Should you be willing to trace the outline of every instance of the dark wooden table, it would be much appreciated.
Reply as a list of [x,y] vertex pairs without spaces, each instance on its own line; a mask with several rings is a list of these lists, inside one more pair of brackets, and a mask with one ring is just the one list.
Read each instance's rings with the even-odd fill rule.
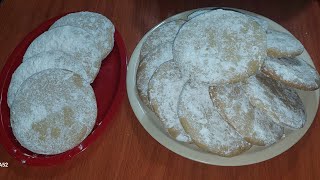
[[[116,116],[108,126],[106,131],[92,146],[75,158],[61,165],[52,167],[31,167],[23,166],[8,155],[4,148],[0,146],[0,162],[9,162],[9,168],[0,168],[0,179],[124,179],[263,179],[320,179],[320,114],[319,111],[314,122],[308,132],[299,142],[286,152],[270,160],[250,166],[234,167],[221,167],[207,165],[192,161],[177,155],[159,144],[144,130],[135,116],[126,96]],[[302,42],[312,58],[319,72],[320,69],[320,0],[298,0],[294,1],[286,0],[279,1],[273,0],[264,1],[248,0],[239,1],[229,0],[220,1],[206,0],[152,0],[70,0],[66,1],[62,0],[2,0],[0,7],[0,70],[15,47],[23,38],[29,32],[48,19],[66,12],[83,10],[94,11],[102,14],[111,19],[124,38],[129,58],[142,36],[152,27],[168,17],[180,12],[196,8],[211,6],[221,6],[239,8],[258,13],[272,19],[282,25],[290,31]]]

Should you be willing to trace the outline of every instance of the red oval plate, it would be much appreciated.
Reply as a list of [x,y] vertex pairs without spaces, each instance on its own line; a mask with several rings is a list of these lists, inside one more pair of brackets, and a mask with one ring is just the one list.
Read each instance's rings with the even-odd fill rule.
[[100,71],[92,85],[96,96],[98,111],[96,122],[92,132],[88,136],[82,143],[72,149],[57,155],[44,155],[36,154],[22,147],[14,137],[10,124],[10,110],[7,104],[7,92],[11,79],[11,77],[16,68],[22,63],[23,56],[26,50],[32,41],[41,34],[49,29],[50,26],[58,19],[66,14],[50,19],[42,24],[26,36],[22,42],[18,45],[8,59],[2,70],[0,78],[0,89],[1,93],[0,104],[0,142],[10,155],[24,164],[31,165],[36,165],[40,166],[45,165],[54,165],[70,159],[86,149],[91,144],[102,134],[106,127],[108,122],[112,119],[121,102],[122,99],[125,94],[125,82],[127,66],[127,60],[125,46],[120,34],[116,29],[114,36],[115,41],[113,50],[102,63]]

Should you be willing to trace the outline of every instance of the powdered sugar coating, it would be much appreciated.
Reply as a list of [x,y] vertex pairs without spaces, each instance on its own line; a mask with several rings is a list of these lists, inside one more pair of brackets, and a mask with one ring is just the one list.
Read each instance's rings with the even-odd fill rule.
[[203,9],[195,11],[194,12],[188,15],[187,19],[189,20],[201,14],[206,13],[212,10],[213,9]]
[[237,155],[243,152],[251,147],[251,145],[245,141],[243,139],[233,128],[224,121],[217,111],[215,105],[210,99],[209,91],[209,87],[200,83],[196,86],[192,86],[188,83],[186,83],[181,93],[180,98],[178,104],[178,113],[180,121],[183,126],[185,130],[191,137],[196,145],[205,150],[221,156],[226,156],[228,157]]
[[8,106],[11,107],[15,96],[20,87],[25,80],[34,74],[44,70],[54,68],[65,69],[74,72],[78,74],[87,82],[93,81],[87,75],[83,67],[79,61],[77,61],[71,56],[67,54],[60,51],[49,51],[47,52],[43,52],[32,57],[25,62],[20,65],[15,71],[12,76],[8,91]]
[[318,89],[320,85],[320,78],[319,74],[315,68],[314,68],[302,59],[298,58],[279,58],[281,59],[273,58],[267,58],[264,62],[263,66],[261,68],[261,72],[262,72],[272,78],[280,81],[288,86],[293,87],[299,89],[312,91]]
[[175,21],[168,22],[163,24],[154,30],[146,39],[141,48],[140,53],[140,58],[141,60],[145,58],[147,54],[153,51],[157,48],[162,44],[173,42],[180,28],[185,22],[184,20],[173,20]]
[[248,16],[258,23],[265,32],[267,32],[269,28],[269,23],[265,20],[258,16],[251,15],[253,16],[249,15]]
[[40,154],[56,154],[64,152],[78,145],[91,131],[95,122],[97,114],[97,107],[93,90],[91,86],[87,83],[78,75],[70,71],[59,69],[48,69],[33,75],[25,81],[18,92],[10,110],[10,119],[13,133],[21,145],[31,151]]
[[266,34],[259,25],[247,16],[237,12],[218,9],[199,15],[185,23],[181,28],[174,42],[173,49],[173,56],[179,67],[184,75],[190,77],[192,81],[201,82],[211,85],[215,85],[223,83],[236,82],[243,80],[253,74],[257,71],[266,55]]
[[268,30],[267,35],[267,55],[270,57],[276,58],[289,57],[294,57],[300,55],[304,50],[304,48],[300,41],[295,38],[295,37],[291,35],[286,33],[273,30]]
[[139,95],[144,104],[150,107],[150,104],[148,98],[148,84],[153,74],[161,64],[170,60],[172,60],[173,57],[172,52],[172,42],[170,42],[161,45],[155,49],[150,53],[143,59],[140,62],[137,71],[137,80],[136,85],[138,92]]
[[210,95],[212,100],[217,107],[218,111],[225,121],[235,128],[235,129],[244,139],[250,143],[255,145],[264,146],[272,144],[278,141],[282,137],[283,133],[283,128],[276,124],[266,116],[266,114],[255,108],[250,104],[248,96],[245,93],[245,88],[246,84],[242,82],[233,84],[229,84],[217,87],[210,87]]
[[255,121],[264,122],[260,124],[262,125],[260,126],[255,126],[255,131],[261,132],[260,137],[264,138],[266,145],[267,146],[271,145],[277,142],[286,135],[284,133],[284,128],[280,126],[272,121],[272,117],[270,116],[266,113],[258,108],[254,108],[254,113]]
[[76,27],[81,28],[91,34],[96,42],[97,42],[98,49],[102,52],[102,60],[110,53],[113,48],[114,44],[114,34],[115,30],[114,26],[110,20],[104,16],[100,14],[92,12],[78,12],[74,13],[71,13],[65,16],[64,16],[55,22],[50,28],[51,29],[58,27],[65,26],[72,26]]
[[80,61],[82,65],[86,71],[88,76],[92,79],[94,79],[98,73],[101,65],[101,60],[103,56],[94,40],[93,36],[84,30],[80,28],[69,26],[65,26],[61,27],[55,28],[45,32],[39,36],[31,43],[26,52],[23,59],[23,62],[28,61],[29,58],[43,52],[50,51],[61,51],[73,56],[75,60]]
[[292,89],[286,87],[281,84],[280,83],[269,78],[259,75],[257,76],[253,76],[248,79],[248,84],[247,88],[246,93],[249,98],[251,104],[256,107],[260,109],[270,116],[274,122],[282,126],[295,129],[301,128],[305,125],[306,117],[303,103],[297,93]]
[[173,60],[164,63],[159,67],[150,80],[149,85],[149,91],[148,89],[149,99],[150,103],[154,111],[158,116],[160,120],[164,125],[164,126],[172,137],[179,141],[186,142],[192,142],[190,137],[184,130],[179,120],[177,112],[178,103],[179,97],[183,87],[187,80],[182,77],[180,71]]

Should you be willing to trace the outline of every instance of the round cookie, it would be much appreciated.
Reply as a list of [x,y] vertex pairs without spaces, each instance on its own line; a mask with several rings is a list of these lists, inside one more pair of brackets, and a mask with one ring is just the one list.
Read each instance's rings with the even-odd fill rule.
[[213,9],[201,9],[196,11],[195,11],[188,15],[187,18],[189,20],[201,14],[206,13],[212,10]]
[[50,28],[51,29],[58,27],[65,26],[72,26],[80,28],[88,32],[93,36],[97,43],[98,49],[103,53],[102,57],[103,59],[110,53],[113,48],[114,44],[114,34],[115,30],[114,26],[110,20],[104,16],[100,14],[92,12],[78,12],[74,13],[71,13],[65,16],[64,16],[55,22]]
[[10,118],[13,134],[22,146],[35,153],[42,154],[58,154],[66,151],[74,147],[84,140],[91,131],[95,122],[97,114],[97,107],[94,93],[92,87],[87,83],[78,75],[70,71],[59,69],[48,69],[40,72],[32,76],[25,81],[17,94],[10,110]]
[[187,80],[182,77],[180,71],[173,60],[164,63],[159,67],[150,80],[149,85],[148,91],[150,103],[152,108],[159,118],[162,123],[163,123],[165,128],[168,132],[170,136],[179,141],[184,142],[192,142],[190,137],[184,130],[179,120],[177,112],[178,103],[179,97],[183,87]]
[[144,104],[151,108],[148,98],[148,84],[153,74],[161,64],[168,61],[173,59],[172,50],[172,42],[162,44],[155,49],[151,52],[143,59],[140,62],[137,71],[137,77],[136,83],[138,95],[139,95]]
[[181,28],[174,42],[173,49],[173,56],[184,76],[188,76],[192,81],[205,83],[208,85],[215,85],[223,83],[231,83],[240,81],[256,73],[261,65],[263,60],[266,56],[266,34],[259,25],[247,16],[237,12],[218,9],[197,16],[185,23]]
[[73,57],[67,54],[60,51],[46,51],[48,52],[43,52],[32,57],[18,67],[13,74],[11,80],[8,90],[8,106],[11,107],[16,94],[23,82],[32,75],[44,70],[54,68],[65,69],[74,72],[78,74],[88,83],[92,81],[87,75],[83,67],[80,62],[76,61]]
[[200,148],[206,151],[222,156],[229,157],[237,155],[247,150],[251,147],[251,144],[247,142],[228,124],[222,118],[217,111],[215,104],[214,105],[210,99],[208,86],[201,84],[194,86],[190,85],[190,83],[186,83],[181,93],[178,104],[178,115],[181,123],[185,130],[191,137],[194,143]]
[[298,129],[303,127],[306,121],[306,117],[303,103],[297,93],[292,89],[288,88],[284,86],[278,82],[270,78],[260,75],[250,77],[247,81],[248,85],[246,87],[246,93],[249,98],[251,104],[256,107],[263,111],[271,117],[274,122],[282,126],[294,129]]
[[28,61],[31,57],[43,52],[50,51],[62,51],[70,55],[74,56],[74,59],[80,61],[85,70],[87,74],[93,81],[98,73],[101,65],[101,61],[103,54],[99,49],[96,44],[93,36],[84,30],[80,28],[69,26],[64,26],[62,27],[55,28],[45,32],[35,39],[30,45],[26,51],[25,56],[24,54],[23,62]]
[[239,83],[223,85],[223,86],[210,87],[210,95],[213,102],[216,106],[218,111],[225,121],[231,125],[246,141],[254,145],[263,146],[271,145],[276,142],[282,137],[283,133],[283,128],[275,123],[264,113],[251,105],[243,87],[246,86],[244,83],[240,82]]
[[267,55],[270,57],[276,58],[289,57],[294,57],[300,55],[304,50],[304,48],[300,41],[295,38],[295,37],[291,35],[286,33],[273,30],[268,30],[267,35]]
[[314,68],[302,59],[298,58],[272,58],[268,57],[264,62],[263,66],[261,68],[261,72],[270,77],[276,80],[280,81],[287,86],[292,87],[299,89],[308,91],[312,91],[318,89],[320,85],[320,78],[319,74],[315,68]]
[[155,49],[162,44],[167,43],[173,42],[180,28],[186,21],[182,20],[173,20],[175,21],[168,22],[161,25],[157,28],[147,37],[142,46],[140,52],[140,60],[144,59],[148,53],[152,52]]

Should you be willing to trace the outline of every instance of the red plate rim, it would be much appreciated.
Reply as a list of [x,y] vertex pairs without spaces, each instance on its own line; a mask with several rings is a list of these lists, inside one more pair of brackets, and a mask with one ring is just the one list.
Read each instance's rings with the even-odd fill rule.
[[[8,135],[2,131],[5,129],[3,122],[2,112],[2,108],[0,108],[0,143],[9,154],[10,155],[23,164],[37,166],[47,166],[59,164],[66,161],[72,159],[76,155],[82,152],[100,136],[105,130],[109,121],[112,119],[119,108],[126,91],[126,84],[127,60],[126,50],[124,42],[120,34],[116,29],[114,34],[115,44],[118,46],[120,59],[120,70],[119,83],[114,97],[110,107],[107,113],[101,122],[102,122],[88,137],[84,139],[81,143],[82,149],[77,146],[72,149],[60,154],[40,157],[36,156],[30,156],[19,151],[16,149],[20,149],[14,145],[11,138],[7,136]],[[74,12],[70,12],[52,18],[46,21],[39,26],[28,34],[17,46],[11,54],[7,60],[0,74],[0,104],[5,103],[2,97],[8,95],[3,93],[5,83],[8,79],[9,72],[18,56],[18,52],[21,52],[22,47],[30,43],[38,36],[34,35],[49,29],[45,27],[52,24],[61,17]]]

